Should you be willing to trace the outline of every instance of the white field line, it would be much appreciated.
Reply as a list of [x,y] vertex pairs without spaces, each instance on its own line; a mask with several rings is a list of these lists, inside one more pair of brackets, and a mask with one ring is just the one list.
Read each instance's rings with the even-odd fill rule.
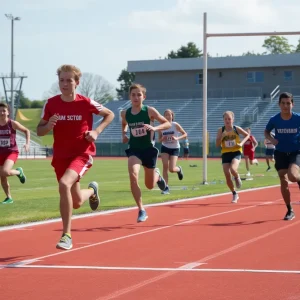
[[[201,201],[207,199],[209,199],[226,195],[231,195],[231,192],[222,193],[211,195],[205,195],[199,197],[187,198],[159,203],[144,205],[146,207],[150,207],[163,206],[186,202]],[[137,209],[134,205],[133,207],[116,209],[90,213],[80,215],[76,215],[71,218],[73,219],[80,219],[84,218],[97,217],[97,216],[128,211],[135,210]],[[50,220],[35,222],[30,223],[7,226],[0,227],[0,231],[14,230],[18,228],[22,228],[43,225],[53,223],[61,222],[61,218],[56,218]],[[239,191],[239,194],[244,193],[249,193],[261,190],[279,187],[279,185],[273,185],[275,186],[262,187],[245,190]]]

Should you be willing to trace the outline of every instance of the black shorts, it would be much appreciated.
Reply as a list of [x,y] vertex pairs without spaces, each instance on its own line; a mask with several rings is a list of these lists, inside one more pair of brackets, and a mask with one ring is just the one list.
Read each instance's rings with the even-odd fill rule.
[[222,164],[229,163],[231,163],[233,159],[235,159],[240,160],[241,158],[241,152],[239,151],[234,151],[236,152],[231,152],[223,153],[222,156]]
[[295,164],[299,166],[300,166],[300,151],[290,152],[282,152],[275,150],[274,154],[275,164],[275,169],[278,171],[284,169],[288,169],[290,165],[291,164]]
[[179,156],[179,150],[181,149],[177,148],[169,148],[163,145],[161,147],[161,153],[166,153],[170,155],[171,156]]
[[156,166],[157,159],[159,151],[157,148],[153,147],[148,147],[150,148],[142,149],[133,149],[129,148],[125,150],[127,157],[134,156],[141,160],[143,166],[150,169],[154,169]]
[[189,148],[183,148],[183,153],[185,154],[189,154]]

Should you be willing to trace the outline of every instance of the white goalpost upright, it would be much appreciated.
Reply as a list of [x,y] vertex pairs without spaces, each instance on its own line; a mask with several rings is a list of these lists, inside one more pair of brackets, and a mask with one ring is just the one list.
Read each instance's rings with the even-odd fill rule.
[[273,31],[275,32],[265,32],[243,33],[207,33],[207,13],[205,12],[203,16],[203,131],[202,138],[203,144],[202,142],[203,154],[203,184],[208,184],[207,177],[207,148],[208,144],[207,137],[208,139],[207,124],[207,71],[208,67],[207,62],[207,39],[210,37],[228,37],[251,36],[265,36],[288,35],[300,35],[300,31],[279,32]]

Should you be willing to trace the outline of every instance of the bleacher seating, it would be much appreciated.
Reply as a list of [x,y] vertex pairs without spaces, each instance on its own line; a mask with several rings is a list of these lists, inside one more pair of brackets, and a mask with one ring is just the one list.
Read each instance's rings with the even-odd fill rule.
[[[202,139],[203,107],[203,100],[201,99],[173,100],[147,100],[146,98],[144,104],[155,107],[161,114],[167,109],[169,108],[173,110],[175,114],[175,120],[187,131],[190,141],[198,141]],[[260,100],[257,98],[241,98],[229,99],[223,98],[221,99],[217,98],[215,99],[209,99],[207,103],[207,110],[208,130],[213,136],[222,124],[222,116],[224,111],[231,110],[235,113],[235,120],[238,125],[240,122],[240,114],[245,107],[245,103],[250,103],[252,107]],[[114,111],[115,115],[115,119],[98,138],[98,142],[121,142],[121,126],[120,111],[130,106],[130,101],[113,101],[114,103],[110,102],[105,106]],[[94,126],[98,125],[101,119],[97,115],[94,119]]]
[[[246,97],[242,98],[218,98],[208,99],[207,104],[207,126],[211,141],[215,138],[218,128],[223,125],[222,116],[225,111],[229,110],[234,112],[235,116],[235,124],[244,127],[247,125],[251,127],[253,135],[259,140],[263,140],[264,129],[270,117],[279,112],[278,103],[278,99],[271,100],[269,99],[263,99],[256,97]],[[168,108],[172,109],[175,114],[175,120],[187,131],[190,142],[198,142],[202,140],[203,116],[203,99],[188,99],[184,100],[180,99],[148,100],[146,99],[144,104],[155,107],[161,114]],[[114,120],[99,137],[97,142],[121,142],[121,127],[120,110],[130,107],[130,101],[112,101],[105,106],[113,110],[116,116]],[[101,118],[95,116],[94,123],[94,127],[100,122]],[[246,123],[243,116],[248,114],[252,117]],[[295,97],[295,102],[299,102],[300,98]],[[251,116],[255,113],[255,117]]]
[[[259,118],[256,122],[251,125],[252,134],[260,140],[261,140],[265,137],[263,137],[265,127],[270,118],[276,114],[280,112],[280,110],[278,104],[278,99],[274,99],[273,101],[269,103],[264,107],[262,107],[262,108],[258,106],[259,110]],[[297,105],[298,104],[300,100],[300,96],[294,96],[294,106],[293,111],[297,112]]]
[[[29,152],[26,152],[24,148],[25,142],[26,144],[26,139],[23,133],[17,133],[16,137],[16,141],[18,146],[19,152],[19,158],[44,158],[47,156],[45,147],[41,145],[41,141],[37,142],[35,141],[31,138]],[[32,131],[30,136],[34,138],[36,138],[36,136]]]

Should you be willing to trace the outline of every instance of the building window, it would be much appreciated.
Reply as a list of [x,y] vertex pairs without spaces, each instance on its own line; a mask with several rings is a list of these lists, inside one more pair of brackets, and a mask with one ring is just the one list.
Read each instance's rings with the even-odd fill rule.
[[199,85],[203,85],[203,73],[200,73],[196,74],[196,84]]
[[247,82],[250,83],[259,83],[264,82],[264,73],[259,71],[254,71],[250,72],[247,72]]
[[284,80],[285,82],[290,81],[294,80],[293,79],[293,72],[291,71],[284,71]]

